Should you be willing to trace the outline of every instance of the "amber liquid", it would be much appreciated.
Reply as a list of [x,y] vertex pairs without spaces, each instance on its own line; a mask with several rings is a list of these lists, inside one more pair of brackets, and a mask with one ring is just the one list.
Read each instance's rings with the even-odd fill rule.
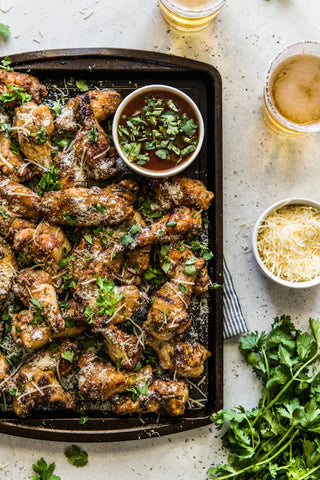
[[[222,6],[216,9],[209,7],[214,7],[215,2],[217,5],[221,2],[216,2],[213,0],[169,0],[173,7],[172,8],[168,5],[159,0],[160,7],[165,20],[171,25],[180,30],[189,31],[195,31],[200,30],[208,26],[215,17]],[[179,9],[179,14],[174,10]]]
[[[320,57],[310,54],[305,54],[291,56],[279,65],[275,70],[270,79],[270,89],[271,100],[274,106],[281,115],[283,117],[290,122],[300,125],[307,125],[316,123],[320,121]],[[273,122],[275,127],[279,122],[269,114],[269,120]],[[286,128],[280,122],[279,128]]]

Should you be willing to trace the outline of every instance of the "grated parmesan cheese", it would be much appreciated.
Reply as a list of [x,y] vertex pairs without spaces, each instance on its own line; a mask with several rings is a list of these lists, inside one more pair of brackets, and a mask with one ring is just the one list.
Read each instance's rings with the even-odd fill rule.
[[320,275],[320,211],[310,206],[300,205],[286,205],[272,212],[268,215],[259,228],[257,240],[257,248],[262,261],[270,272],[284,280],[292,282],[303,282],[311,280]]

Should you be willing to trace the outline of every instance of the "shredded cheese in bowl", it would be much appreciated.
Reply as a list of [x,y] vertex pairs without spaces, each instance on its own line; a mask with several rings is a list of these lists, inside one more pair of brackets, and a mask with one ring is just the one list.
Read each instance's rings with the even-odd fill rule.
[[296,199],[296,201],[291,200],[280,202],[269,208],[265,214],[261,216],[256,225],[253,238],[253,249],[259,265],[266,275],[281,284],[298,287],[310,286],[320,283],[320,208],[317,203],[303,199]]

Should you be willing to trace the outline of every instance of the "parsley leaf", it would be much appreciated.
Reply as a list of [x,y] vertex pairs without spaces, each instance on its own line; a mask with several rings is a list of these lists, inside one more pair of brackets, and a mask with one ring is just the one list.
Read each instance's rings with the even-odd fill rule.
[[254,478],[269,479],[291,479],[300,480],[305,479],[318,480],[320,470],[320,381],[319,366],[320,344],[320,321],[309,319],[311,333],[298,331],[288,316],[275,317],[270,333],[251,332],[240,339],[239,348],[247,363],[252,367],[262,386],[262,396],[257,406],[249,412],[242,407],[235,409],[222,410],[212,415],[211,419],[219,430],[224,426],[223,445],[231,451],[227,465],[218,465],[209,469],[208,473],[216,478],[247,480]]
[[66,457],[73,465],[77,467],[81,467],[85,466],[88,462],[88,456],[87,452],[76,445],[72,445],[72,446],[67,448],[64,453]]
[[58,172],[56,166],[51,164],[47,172],[43,175],[38,184],[40,189],[38,193],[42,196],[44,192],[52,191],[56,191],[60,189],[61,187],[61,183],[58,176]]
[[48,465],[44,459],[40,458],[32,467],[34,472],[38,475],[32,475],[32,480],[61,480],[61,478],[54,474],[53,473],[55,469],[55,464],[54,462]]
[[87,135],[88,139],[94,143],[96,143],[98,140],[98,129],[96,125],[95,125],[91,128],[92,129],[88,131]]
[[[6,40],[10,37],[11,33],[10,32],[10,28],[9,26],[2,23],[0,23],[0,37],[5,40]],[[8,58],[7,56],[6,58]]]
[[89,90],[89,88],[86,81],[83,79],[78,79],[77,81],[76,79],[76,83],[75,81],[77,87],[81,92],[85,92]]

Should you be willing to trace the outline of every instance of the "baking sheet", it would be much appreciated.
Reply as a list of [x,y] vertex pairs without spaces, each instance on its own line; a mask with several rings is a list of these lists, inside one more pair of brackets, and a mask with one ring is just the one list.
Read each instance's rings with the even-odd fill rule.
[[[222,113],[221,78],[218,71],[209,65],[180,57],[144,51],[112,49],[79,49],[75,50],[56,50],[25,53],[11,56],[16,71],[27,72],[38,76],[42,82],[46,84],[49,92],[49,99],[56,96],[58,89],[69,89],[69,96],[79,95],[79,90],[66,82],[71,76],[85,79],[90,89],[96,87],[113,87],[124,96],[137,87],[155,83],[161,83],[173,86],[182,90],[194,99],[203,116],[206,130],[203,146],[199,157],[183,175],[200,179],[215,193],[213,204],[208,213],[210,222],[207,228],[208,243],[214,254],[209,270],[213,281],[223,284],[222,185]],[[79,414],[72,415],[68,413],[49,411],[34,412],[30,419],[18,419],[10,412],[0,414],[0,432],[33,438],[78,442],[85,441],[114,441],[136,439],[168,434],[191,429],[210,423],[209,415],[223,406],[223,289],[219,288],[210,292],[207,305],[198,300],[194,301],[191,314],[193,318],[194,327],[199,339],[211,352],[212,356],[206,363],[205,378],[193,379],[190,388],[190,395],[197,400],[205,399],[201,408],[187,410],[181,417],[151,416],[116,417],[97,408],[86,412],[90,419],[82,426],[79,422]]]

